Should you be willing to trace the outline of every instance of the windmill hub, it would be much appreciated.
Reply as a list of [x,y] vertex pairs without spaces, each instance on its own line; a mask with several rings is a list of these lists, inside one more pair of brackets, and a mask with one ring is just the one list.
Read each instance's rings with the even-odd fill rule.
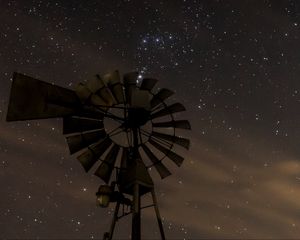
[[138,128],[146,124],[149,120],[150,116],[150,112],[143,108],[129,108],[128,111],[128,117],[125,122],[125,127],[126,129],[131,128]]

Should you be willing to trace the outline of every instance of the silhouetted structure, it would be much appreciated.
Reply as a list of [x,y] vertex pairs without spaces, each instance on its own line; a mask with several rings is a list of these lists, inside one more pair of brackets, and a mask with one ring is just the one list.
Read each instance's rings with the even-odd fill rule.
[[[100,206],[107,207],[110,202],[116,202],[115,210],[110,231],[104,234],[104,239],[112,239],[114,229],[117,219],[132,213],[132,239],[141,239],[141,209],[147,207],[154,207],[162,239],[165,239],[163,227],[158,208],[152,179],[149,174],[147,168],[154,167],[162,179],[172,174],[161,161],[166,158],[172,160],[179,167],[185,159],[173,150],[174,144],[189,149],[189,140],[175,135],[176,129],[191,129],[188,120],[174,120],[174,114],[185,110],[184,106],[179,103],[167,105],[166,100],[173,95],[172,91],[162,88],[156,94],[152,90],[157,82],[157,79],[145,78],[138,84],[139,74],[135,72],[124,74],[123,83],[117,70],[101,77],[97,74],[94,79],[77,85],[75,91],[50,84],[18,73],[14,73],[10,99],[7,117],[7,121],[12,121],[63,117],[63,133],[66,137],[69,148],[71,154],[78,153],[77,158],[87,172],[95,167],[95,175],[101,178],[108,185],[101,185],[96,195]],[[151,193],[153,204],[146,206],[141,206],[141,196],[147,193]],[[123,205],[123,212],[119,215],[120,205]],[[124,211],[124,206],[129,206],[129,211]],[[100,166],[97,161],[101,160]]]

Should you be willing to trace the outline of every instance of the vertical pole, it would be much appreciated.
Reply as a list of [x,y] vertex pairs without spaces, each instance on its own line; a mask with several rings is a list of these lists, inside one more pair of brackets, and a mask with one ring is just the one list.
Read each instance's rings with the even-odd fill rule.
[[111,225],[109,233],[107,232],[104,234],[103,239],[106,240],[110,240],[112,239],[115,226],[116,222],[118,219],[118,215],[120,204],[120,203],[118,200],[115,208],[114,214]]
[[133,202],[132,217],[132,234],[131,239],[134,240],[140,240],[141,238],[141,221],[140,204],[139,185],[138,183],[135,183],[134,186]]
[[151,192],[152,197],[153,201],[156,214],[157,219],[160,232],[161,236],[161,239],[164,240],[165,240],[165,236],[163,228],[162,222],[159,211],[156,197],[154,189],[154,187]]
[[[132,234],[131,239],[134,240],[140,240],[141,238],[141,222],[140,203],[140,193],[139,184],[136,182],[135,181],[133,188],[133,200],[132,219]],[[133,128],[133,152],[133,160],[136,161],[137,161],[138,155],[138,130],[137,128]],[[136,164],[136,162],[133,163]]]

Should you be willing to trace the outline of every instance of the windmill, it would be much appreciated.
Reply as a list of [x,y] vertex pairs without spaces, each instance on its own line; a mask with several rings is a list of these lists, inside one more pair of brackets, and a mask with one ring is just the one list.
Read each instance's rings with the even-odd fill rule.
[[[106,183],[100,186],[96,194],[98,203],[101,207],[106,207],[112,202],[116,203],[115,210],[109,232],[104,233],[104,239],[112,239],[115,224],[122,217],[132,213],[132,230],[131,237],[136,240],[141,238],[141,209],[148,207],[154,207],[162,240],[165,239],[162,221],[159,212],[152,178],[149,173],[149,169],[155,168],[159,175],[163,179],[172,174],[163,162],[170,160],[179,167],[185,159],[173,150],[177,146],[188,149],[190,144],[190,140],[176,135],[177,129],[191,130],[188,120],[175,120],[175,114],[186,110],[181,103],[167,104],[167,100],[175,93],[163,87],[156,92],[152,90],[157,83],[157,79],[145,78],[138,84],[139,73],[135,72],[124,74],[122,81],[118,71],[114,71],[102,76],[97,75],[92,79],[83,83],[79,83],[74,90],[64,88],[18,73],[14,73],[7,116],[7,121],[14,121],[53,118],[63,118],[63,133],[66,137],[67,142],[71,154],[77,154],[77,158],[86,172],[91,171]],[[153,204],[146,206],[141,206],[141,197],[149,193],[151,194]],[[120,206],[123,206],[123,210],[120,216]],[[128,208],[124,211],[124,206]]]

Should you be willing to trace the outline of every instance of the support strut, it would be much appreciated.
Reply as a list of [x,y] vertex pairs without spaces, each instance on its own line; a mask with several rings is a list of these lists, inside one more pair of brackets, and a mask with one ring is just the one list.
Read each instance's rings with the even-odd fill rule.
[[165,236],[162,223],[161,217],[159,212],[158,205],[154,189],[154,187],[151,192],[152,197],[155,210],[156,215],[159,228],[161,237],[162,240],[165,240]]
[[141,218],[140,199],[139,188],[139,184],[137,183],[135,183],[134,188],[133,202],[132,211],[132,232],[131,239],[134,240],[140,240],[141,238]]
[[114,214],[111,225],[110,230],[109,232],[105,232],[103,238],[103,240],[112,240],[114,230],[115,226],[116,223],[118,219],[118,215],[120,204],[120,203],[118,200],[115,208]]

